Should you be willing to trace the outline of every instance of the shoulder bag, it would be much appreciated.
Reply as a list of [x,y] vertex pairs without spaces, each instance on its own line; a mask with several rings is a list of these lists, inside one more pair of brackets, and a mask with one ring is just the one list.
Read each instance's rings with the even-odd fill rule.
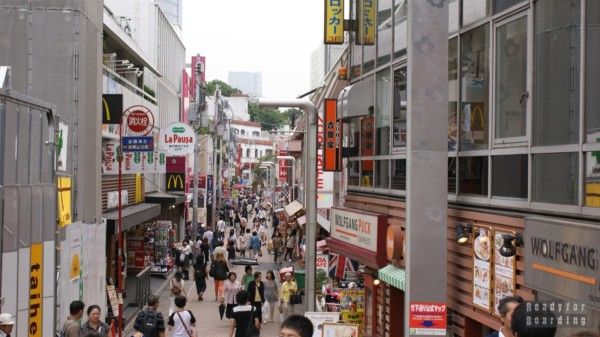
[[189,336],[190,337],[197,337],[196,332],[189,328],[187,326],[181,316],[179,312],[177,312],[178,317],[179,317],[181,322],[184,326],[185,329]]

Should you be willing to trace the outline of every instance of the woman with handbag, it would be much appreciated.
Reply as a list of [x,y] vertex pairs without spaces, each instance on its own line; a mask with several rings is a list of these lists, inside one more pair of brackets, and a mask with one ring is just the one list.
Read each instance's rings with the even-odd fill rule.
[[229,270],[226,259],[224,254],[215,252],[215,256],[210,268],[209,275],[214,278],[215,292],[215,301],[218,301],[223,298],[223,291],[224,281],[228,278]]
[[196,320],[192,312],[184,309],[187,302],[187,299],[183,296],[180,295],[175,297],[175,303],[177,307],[176,311],[172,313],[169,317],[168,322],[169,330],[171,333],[171,337],[196,337],[196,333],[192,329],[192,327],[195,327]]
[[232,318],[231,314],[232,314],[234,307],[236,307],[238,303],[236,300],[236,296],[237,292],[243,288],[237,279],[237,274],[234,272],[230,272],[227,279],[224,283],[224,295],[222,299],[222,303],[226,304],[226,318]]
[[280,311],[283,315],[284,319],[285,319],[291,315],[293,315],[295,311],[294,305],[298,303],[293,303],[292,298],[296,293],[298,291],[298,287],[296,283],[292,278],[292,274],[288,272],[285,275],[285,282],[281,285],[280,296]]
[[236,295],[236,300],[240,304],[233,309],[232,318],[232,322],[229,330],[228,337],[256,337],[260,336],[260,323],[255,311],[255,308],[249,304],[249,296],[248,292],[244,290],[240,290]]
[[179,272],[176,272],[174,277],[171,279],[170,284],[171,288],[170,289],[170,300],[169,315],[171,315],[177,308],[175,302],[176,295],[177,296],[183,295],[184,280],[181,278],[183,277],[182,273],[178,271]]

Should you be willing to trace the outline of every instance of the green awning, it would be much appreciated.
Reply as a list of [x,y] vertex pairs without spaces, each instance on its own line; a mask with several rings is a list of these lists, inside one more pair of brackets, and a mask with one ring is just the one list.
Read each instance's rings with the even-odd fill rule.
[[378,278],[386,283],[403,291],[405,291],[406,285],[406,274],[405,270],[396,267],[392,265],[388,265],[378,270]]

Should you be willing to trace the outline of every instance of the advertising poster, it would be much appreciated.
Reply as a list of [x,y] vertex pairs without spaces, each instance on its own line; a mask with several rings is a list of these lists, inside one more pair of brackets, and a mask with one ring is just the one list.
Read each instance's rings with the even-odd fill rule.
[[340,307],[341,319],[346,323],[354,324],[360,327],[359,332],[361,333],[356,337],[361,336],[364,330],[365,293],[364,289],[339,289]]
[[323,332],[322,337],[359,337],[359,326],[351,324],[329,323],[323,323]]
[[316,265],[317,271],[321,270],[327,274],[329,271],[329,254],[317,254],[316,261]]
[[508,296],[514,296],[515,292],[516,273],[515,268],[515,256],[505,257],[500,254],[500,249],[504,243],[503,235],[514,235],[514,232],[504,232],[496,230],[494,236],[494,297],[493,302],[494,314],[498,316],[499,314],[497,307],[501,299]]
[[66,172],[68,168],[67,169],[67,164],[68,156],[67,158],[68,150],[68,133],[69,125],[59,121],[59,127],[57,136],[56,151],[56,170],[59,171]]
[[324,323],[336,323],[339,321],[340,315],[338,312],[307,312],[303,315],[306,317],[313,323],[314,328],[313,337],[322,337],[323,333],[323,327]]
[[474,275],[473,280],[473,302],[474,306],[487,312],[491,312],[491,268],[492,246],[493,243],[491,239],[492,235],[491,227],[481,226],[475,226],[473,230],[474,234],[473,249],[473,271]]
[[423,335],[446,336],[447,320],[447,307],[445,303],[417,303],[413,302],[410,304],[409,329],[410,335]]

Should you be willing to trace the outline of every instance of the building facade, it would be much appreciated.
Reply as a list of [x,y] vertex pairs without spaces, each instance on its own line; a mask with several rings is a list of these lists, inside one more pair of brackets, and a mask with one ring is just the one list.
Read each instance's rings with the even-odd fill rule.
[[[501,326],[496,310],[499,298],[516,294],[528,300],[574,301],[588,304],[587,330],[597,330],[600,323],[600,306],[597,301],[597,289],[586,292],[556,270],[597,278],[597,273],[584,266],[575,267],[550,259],[539,259],[532,240],[553,240],[543,229],[559,231],[570,248],[584,241],[583,248],[600,244],[598,221],[600,214],[597,192],[598,115],[596,88],[600,70],[598,66],[600,9],[596,1],[576,0],[529,1],[525,0],[449,1],[448,124],[448,199],[447,286],[450,332],[452,336],[481,336]],[[407,65],[406,54],[407,0],[382,0],[378,2],[378,27],[376,44],[356,45],[354,33],[350,38],[349,74],[351,83],[338,98],[359,101],[338,111],[338,118],[344,118],[344,167],[341,177],[339,205],[357,212],[369,211],[386,216],[388,229],[402,233],[391,244],[402,248],[405,228],[405,209],[407,176],[406,138],[407,132]],[[379,274],[383,286],[372,287],[374,301],[367,318],[371,336],[403,336],[403,326],[390,330],[390,313],[402,314],[404,296],[401,282]],[[516,246],[516,254],[508,257],[499,254],[504,243]],[[404,270],[402,254],[388,260],[391,267]],[[561,334],[567,335],[579,326],[561,326]],[[339,91],[333,90],[326,97],[337,99]],[[587,232],[585,240],[576,238]],[[522,245],[515,237],[524,237]],[[351,7],[356,9],[356,1],[351,1]]]

